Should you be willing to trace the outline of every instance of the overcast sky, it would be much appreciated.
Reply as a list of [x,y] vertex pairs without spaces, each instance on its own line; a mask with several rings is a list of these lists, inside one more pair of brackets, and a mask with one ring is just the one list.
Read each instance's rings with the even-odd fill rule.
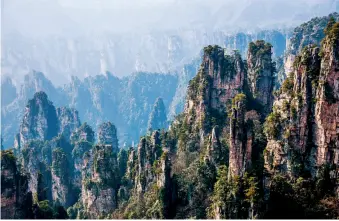
[[289,26],[294,26],[313,17],[325,15],[331,12],[339,10],[339,0],[2,0],[2,29],[3,33],[14,30],[30,36],[45,36],[50,34],[79,35],[89,31],[99,33],[106,31],[118,33],[131,32],[158,31],[191,28],[232,30],[236,29],[267,28]]

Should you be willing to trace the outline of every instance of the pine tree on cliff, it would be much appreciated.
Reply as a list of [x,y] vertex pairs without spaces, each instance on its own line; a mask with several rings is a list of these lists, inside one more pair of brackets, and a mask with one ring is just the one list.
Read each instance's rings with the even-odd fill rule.
[[166,127],[167,125],[167,120],[165,108],[162,98],[157,98],[157,99],[153,107],[153,109],[150,115],[148,123],[148,131],[167,128]]

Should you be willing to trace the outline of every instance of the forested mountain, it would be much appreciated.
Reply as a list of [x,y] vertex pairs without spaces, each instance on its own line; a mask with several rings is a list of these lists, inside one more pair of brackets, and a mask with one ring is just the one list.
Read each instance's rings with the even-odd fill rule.
[[[196,74],[201,62],[201,46],[209,44],[219,44],[227,48],[228,53],[236,49],[245,56],[249,42],[260,38],[273,43],[273,54],[281,57],[286,47],[286,34],[282,31],[260,31],[252,34],[238,33],[233,35],[217,32],[206,35],[196,33],[192,36],[193,40],[177,36],[153,36],[145,39],[143,44],[139,45],[141,51],[150,51],[155,53],[160,50],[163,56],[155,55],[152,61],[146,61],[150,64],[155,65],[154,58],[159,62],[171,62],[172,68],[161,67],[165,64],[158,64],[156,68],[136,68],[137,72],[129,76],[119,78],[106,70],[114,69],[112,65],[103,65],[101,59],[120,65],[124,64],[120,59],[124,60],[126,66],[131,67],[130,61],[133,57],[124,54],[111,45],[116,39],[112,36],[101,39],[100,44],[89,44],[87,40],[80,39],[77,44],[67,42],[67,39],[47,39],[53,43],[31,41],[24,38],[21,42],[29,41],[26,45],[34,45],[33,49],[27,49],[17,45],[7,48],[11,39],[4,38],[5,46],[3,51],[2,66],[5,76],[2,81],[1,86],[6,93],[2,102],[2,136],[6,147],[13,145],[13,138],[19,126],[19,121],[23,115],[24,105],[35,92],[44,91],[57,105],[75,108],[79,111],[80,118],[85,120],[94,128],[104,121],[112,121],[119,127],[119,140],[124,144],[130,145],[133,141],[137,142],[140,136],[146,133],[147,125],[155,100],[159,97],[163,99],[168,119],[172,120],[175,115],[182,112],[188,83]],[[71,80],[62,86],[53,84],[61,73],[72,75]],[[88,77],[82,80],[77,77],[77,72],[100,73],[102,74]],[[168,45],[152,45],[146,41],[157,42],[168,41]],[[103,55],[99,56],[102,47],[108,49]],[[142,60],[154,55],[149,54],[141,56]],[[144,72],[143,70],[157,70],[157,73]],[[18,76],[25,80],[19,84]],[[5,75],[11,69],[13,75]],[[50,53],[50,51],[58,51],[58,53]],[[69,64],[70,58],[74,63]],[[21,74],[30,72],[23,76]]]
[[[27,77],[18,97],[8,104],[5,114],[12,120],[19,117],[20,124],[16,131],[13,148],[1,151],[1,218],[12,218],[131,219],[194,219],[317,218],[339,219],[339,184],[338,180],[339,146],[339,17],[336,13],[326,17],[314,19],[303,25],[302,38],[311,40],[295,40],[300,27],[296,28],[292,39],[294,52],[286,51],[285,58],[294,53],[293,64],[286,77],[281,77],[281,88],[277,83],[279,69],[272,52],[273,45],[265,40],[258,40],[248,43],[245,58],[243,52],[212,45],[203,48],[201,59],[183,68],[184,76],[141,73],[121,79],[109,74],[87,78],[83,81],[73,77],[71,84],[57,90],[41,73],[35,72]],[[124,147],[119,140],[121,131],[129,133],[127,140],[140,136],[137,147]],[[182,112],[176,115],[172,121],[168,122],[168,109],[175,113],[185,92]],[[187,90],[183,87],[200,61],[196,74],[189,80]],[[317,38],[306,27],[316,27]],[[3,82],[12,92],[11,80]],[[22,114],[17,111],[27,98]]]

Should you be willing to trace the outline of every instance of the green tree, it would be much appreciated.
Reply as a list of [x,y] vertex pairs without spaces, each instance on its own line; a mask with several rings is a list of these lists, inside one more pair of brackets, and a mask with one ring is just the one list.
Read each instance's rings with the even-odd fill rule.
[[325,35],[328,35],[330,32],[332,28],[336,22],[333,16],[331,17],[330,18],[327,24],[327,25],[324,30]]

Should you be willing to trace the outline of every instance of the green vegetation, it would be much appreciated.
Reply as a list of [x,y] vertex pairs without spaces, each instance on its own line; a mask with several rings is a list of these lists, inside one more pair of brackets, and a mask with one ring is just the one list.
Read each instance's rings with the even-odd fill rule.
[[279,135],[279,133],[281,126],[280,120],[280,116],[278,113],[274,112],[272,112],[272,113],[268,115],[264,124],[264,132],[269,139],[277,139]]
[[287,78],[286,78],[281,87],[281,90],[282,92],[287,94],[291,96],[293,95],[293,85],[294,87],[293,76],[291,75]]
[[[269,208],[264,218],[286,218],[284,219],[293,218],[305,218],[303,219],[312,218],[338,218],[339,211],[333,208],[333,204],[337,204],[338,200],[333,197],[332,193],[328,193],[329,188],[333,188],[332,183],[334,182],[329,177],[328,170],[326,173],[322,174],[315,180],[307,178],[300,177],[296,180],[292,181],[286,177],[279,175],[274,176],[270,188]],[[317,183],[322,183],[323,188],[317,188]]]
[[238,108],[235,106],[238,102],[242,102],[246,101],[246,95],[242,93],[238,94],[233,98],[232,103],[233,108]]
[[264,43],[266,42],[262,40],[258,40],[254,43],[255,42],[250,42],[249,47],[249,52],[254,55],[257,56],[261,56],[265,54],[271,54],[271,50],[272,46],[270,43]]
[[54,174],[60,178],[63,181],[67,180],[69,178],[68,175],[69,167],[67,157],[64,151],[60,148],[57,148],[53,150],[52,155],[52,167],[51,167]]

